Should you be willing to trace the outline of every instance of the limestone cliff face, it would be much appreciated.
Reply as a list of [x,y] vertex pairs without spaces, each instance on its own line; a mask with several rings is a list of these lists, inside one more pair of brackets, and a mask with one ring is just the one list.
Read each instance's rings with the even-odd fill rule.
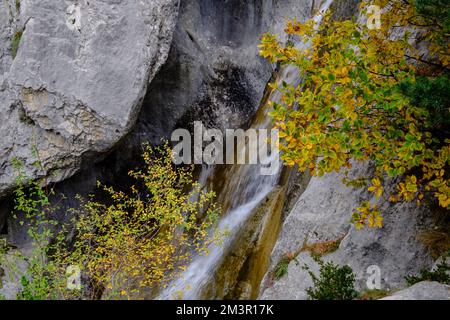
[[[433,261],[430,252],[419,239],[420,232],[433,229],[432,215],[426,207],[408,203],[392,204],[385,198],[378,200],[370,194],[361,189],[355,189],[342,184],[343,175],[333,173],[320,177],[313,177],[288,214],[271,255],[271,265],[261,286],[260,299],[307,299],[306,289],[313,284],[308,272],[301,268],[306,264],[318,275],[318,267],[306,248],[318,244],[336,241],[336,250],[323,256],[324,261],[331,261],[340,265],[350,265],[356,276],[357,288],[362,291],[367,289],[366,283],[373,271],[372,266],[379,268],[382,290],[395,290],[405,287],[405,275],[418,273],[421,268],[431,268]],[[377,203],[383,213],[384,227],[380,229],[372,229],[356,230],[350,223],[351,213],[365,199]],[[298,254],[297,258],[290,262],[287,274],[279,280],[274,280],[271,274],[279,261],[288,254]],[[350,178],[356,178],[369,174],[370,168],[369,164],[356,164],[351,172]],[[389,190],[389,183],[385,187]]]
[[218,128],[227,128],[246,127],[258,108],[266,85],[272,74],[274,68],[259,55],[257,46],[262,34],[269,31],[282,34],[286,17],[297,17],[304,19],[310,16],[312,8],[312,0],[261,0],[249,1],[231,0],[227,1],[213,0],[191,0],[181,1],[179,16],[169,56],[166,63],[150,85],[138,122],[126,143],[126,147],[139,145],[141,141],[150,139],[154,143],[159,143],[162,137],[169,138],[172,131],[180,127],[192,129],[192,121],[203,121],[206,126]]
[[[12,160],[16,158],[24,163],[27,175],[31,178],[43,177],[50,181],[61,181],[73,175],[80,167],[83,161],[91,161],[94,156],[105,152],[114,146],[133,126],[145,95],[147,86],[166,59],[170,47],[178,10],[178,0],[119,1],[115,0],[90,1],[84,0],[63,1],[53,0],[7,0],[0,2],[0,138],[0,197],[8,191],[14,182]],[[37,160],[42,164],[41,170],[33,165]]]
[[[61,206],[71,206],[71,200],[76,193],[86,194],[93,191],[97,178],[109,184],[121,184],[127,170],[138,162],[141,142],[159,143],[161,138],[168,138],[176,127],[190,128],[193,121],[203,121],[207,126],[220,128],[247,127],[260,105],[265,88],[275,68],[259,57],[257,48],[261,35],[268,31],[282,35],[286,18],[308,19],[321,2],[312,0],[147,0],[136,1],[126,0],[20,0],[20,7],[12,0],[3,0],[0,6],[0,231],[8,208],[4,196],[10,191],[14,182],[13,158],[17,158],[25,164],[26,174],[33,178],[46,178],[48,182],[59,182],[57,189],[68,196]],[[359,202],[371,198],[365,192],[344,186],[338,173],[312,179],[302,174],[285,180],[255,212],[243,231],[234,241],[231,254],[227,255],[215,275],[216,282],[207,287],[209,298],[257,298],[268,299],[306,299],[306,288],[311,285],[309,277],[301,267],[305,263],[316,269],[309,253],[302,252],[290,263],[287,275],[278,281],[272,281],[271,273],[283,255],[298,251],[304,245],[339,240],[337,251],[325,256],[325,260],[351,265],[357,275],[358,287],[364,290],[368,266],[380,266],[383,289],[396,289],[404,286],[404,276],[434,264],[430,253],[418,239],[419,232],[434,227],[427,208],[406,204],[391,205],[385,198],[378,201],[385,213],[385,227],[379,230],[357,231],[350,224],[350,214]],[[349,17],[355,13],[357,0],[335,0],[334,7],[339,17]],[[12,221],[9,226],[10,235],[17,240],[27,233]],[[353,174],[357,176],[371,170],[368,165],[355,166]],[[40,160],[45,170],[33,165]],[[17,55],[11,55],[18,43]]]

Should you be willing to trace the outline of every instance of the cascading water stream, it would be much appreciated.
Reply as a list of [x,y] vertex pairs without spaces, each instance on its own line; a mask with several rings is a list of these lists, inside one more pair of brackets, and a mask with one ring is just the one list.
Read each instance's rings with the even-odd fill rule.
[[[228,230],[230,234],[220,246],[213,244],[209,247],[209,255],[196,256],[180,277],[172,282],[158,297],[158,299],[170,299],[178,297],[185,299],[199,299],[203,288],[211,281],[213,281],[214,272],[227,252],[235,235],[240,231],[241,227],[259,205],[278,184],[282,168],[281,164],[273,175],[261,175],[261,165],[233,165],[223,174],[225,181],[219,194],[218,199],[219,206],[226,211],[218,226],[219,230]],[[281,98],[280,91],[272,91],[267,100],[261,104],[251,128],[256,129],[270,129],[272,125],[269,115],[269,101],[279,102]],[[300,85],[301,78],[297,68],[289,65],[279,71],[277,80],[283,80],[294,85]],[[334,0],[327,0],[321,7],[319,14],[313,17],[317,24],[321,22],[323,14],[329,7]],[[201,173],[202,184],[206,179],[207,175],[214,175],[214,171],[208,168]],[[242,146],[238,146],[238,152],[248,149]],[[309,44],[299,43],[296,45],[303,47]],[[258,143],[266,144],[266,140]]]

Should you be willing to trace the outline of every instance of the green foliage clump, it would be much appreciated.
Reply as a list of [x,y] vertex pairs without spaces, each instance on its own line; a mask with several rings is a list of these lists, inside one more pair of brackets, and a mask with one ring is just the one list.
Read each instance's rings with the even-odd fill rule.
[[450,136],[450,80],[448,75],[442,75],[438,77],[417,77],[415,83],[402,83],[401,86],[404,94],[410,98],[413,104],[426,110],[427,112],[427,119],[434,136],[439,136],[443,138],[446,138]]
[[417,11],[417,13],[421,15],[432,22],[434,22],[436,26],[441,28],[445,31],[450,31],[450,4],[448,0],[414,0],[414,6]]
[[[65,278],[57,273],[58,263],[49,258],[52,247],[51,240],[55,235],[55,227],[58,223],[52,219],[52,214],[57,207],[51,207],[49,197],[53,192],[44,188],[41,181],[28,181],[23,171],[23,165],[19,160],[13,159],[13,165],[19,174],[16,180],[15,199],[13,218],[17,219],[21,225],[27,225],[27,233],[32,243],[30,251],[25,253],[17,250],[11,252],[6,244],[3,245],[0,254],[0,264],[4,265],[19,279],[23,289],[18,293],[16,298],[20,300],[29,300],[58,299],[58,294],[56,288],[65,283]],[[25,264],[26,270],[22,271],[16,264]],[[12,260],[8,259],[8,255],[12,256]]]
[[[54,195],[53,190],[44,187],[44,181],[30,181],[24,172],[24,165],[19,159],[13,158],[12,164],[18,174],[16,181],[16,188],[14,192],[14,210],[11,215],[21,226],[26,226],[30,243],[29,250],[14,250],[3,238],[0,244],[0,264],[8,270],[8,276],[20,282],[21,288],[15,298],[19,300],[46,300],[61,299],[67,295],[64,267],[59,260],[52,256],[57,246],[52,242],[58,237],[56,231],[57,222],[52,217],[57,207],[51,205],[49,196]],[[71,291],[69,295],[75,296]]]
[[32,280],[29,280],[26,276],[22,276],[21,281],[22,289],[17,295],[17,300],[43,300],[48,299],[51,286],[48,277],[38,277],[34,276]]
[[406,282],[410,286],[422,281],[434,281],[449,285],[450,285],[450,267],[444,259],[436,266],[436,268],[434,271],[423,269],[420,271],[419,275],[414,276],[412,275],[405,277]]
[[274,275],[275,279],[278,280],[287,274],[290,261],[287,257],[283,257],[278,263],[275,268]]
[[355,276],[351,268],[347,265],[341,267],[331,262],[324,263],[318,256],[313,257],[320,267],[320,275],[316,276],[306,265],[302,269],[307,270],[314,284],[314,288],[311,287],[307,289],[307,293],[310,299],[315,300],[351,300],[356,298],[358,294],[354,287],[355,281]]
[[15,32],[12,38],[11,49],[11,55],[13,58],[14,59],[16,57],[19,47],[23,32],[22,30],[19,30]]

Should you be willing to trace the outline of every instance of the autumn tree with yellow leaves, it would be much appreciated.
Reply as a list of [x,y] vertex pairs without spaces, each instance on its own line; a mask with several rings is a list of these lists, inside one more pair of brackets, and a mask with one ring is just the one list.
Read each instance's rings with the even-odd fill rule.
[[[213,200],[215,193],[202,191],[198,183],[194,182],[192,167],[174,167],[170,146],[154,148],[146,145],[143,153],[144,169],[129,172],[129,176],[136,182],[129,191],[120,191],[108,186],[98,185],[106,192],[107,200],[101,202],[92,197],[87,201],[80,198],[80,207],[71,209],[72,220],[58,232],[51,226],[58,225],[51,216],[55,208],[49,199],[49,194],[39,182],[20,183],[16,192],[16,212],[27,213],[21,223],[28,223],[33,249],[31,253],[24,254],[18,251],[5,250],[6,246],[0,246],[0,263],[9,267],[12,255],[16,264],[9,268],[22,283],[22,289],[17,298],[22,299],[105,299],[150,298],[167,285],[184,270],[194,254],[208,254],[209,243],[220,241],[224,235],[220,230],[212,233],[219,214]],[[67,274],[67,270],[80,270],[81,288],[67,288],[67,280],[78,275]],[[26,266],[25,270],[17,269],[18,262]]]
[[116,190],[111,187],[103,187],[111,199],[111,203],[107,204],[91,201],[84,204],[76,224],[76,241],[70,250],[64,251],[68,254],[57,256],[66,265],[79,265],[90,280],[91,289],[102,291],[102,298],[113,298],[117,297],[132,298],[150,297],[156,292],[165,287],[184,270],[193,254],[207,254],[207,248],[212,241],[219,241],[221,234],[217,233],[210,236],[209,232],[219,217],[218,210],[213,202],[214,193],[202,191],[199,184],[193,180],[191,167],[175,167],[172,161],[171,150],[169,146],[154,149],[147,145],[143,154],[145,165],[143,170],[128,172],[136,182],[128,193]]
[[[440,206],[446,208],[450,207],[450,191],[448,167],[450,162],[450,137],[448,133],[449,101],[449,28],[448,15],[440,16],[427,14],[430,6],[420,7],[421,3],[399,0],[377,0],[361,3],[361,14],[365,13],[369,5],[377,5],[382,8],[381,29],[370,30],[365,24],[352,20],[337,21],[330,12],[326,13],[321,24],[317,26],[313,19],[302,23],[295,20],[288,22],[285,31],[288,35],[298,37],[305,44],[304,48],[298,48],[289,43],[285,46],[278,42],[276,36],[269,34],[264,35],[260,47],[261,55],[273,63],[297,66],[304,81],[300,85],[294,86],[285,82],[272,84],[272,89],[281,91],[282,98],[280,103],[272,102],[272,115],[276,127],[280,130],[282,158],[287,165],[297,165],[300,171],[308,170],[312,175],[319,176],[332,171],[345,171],[352,166],[351,161],[371,161],[375,168],[374,176],[364,178],[369,191],[380,197],[387,191],[383,189],[383,180],[396,176],[396,190],[389,194],[391,201],[410,200],[421,201],[428,195],[436,199]],[[382,227],[381,210],[365,201],[353,214],[353,221],[358,228],[365,226]],[[442,100],[436,98],[438,94],[432,91],[436,77],[443,77]],[[418,40],[427,45],[429,55],[425,57],[416,49]],[[436,12],[449,11],[449,5],[444,3]],[[420,88],[431,98],[425,101]],[[431,119],[441,119],[439,128]],[[419,88],[420,82],[429,83],[428,88],[424,85]]]

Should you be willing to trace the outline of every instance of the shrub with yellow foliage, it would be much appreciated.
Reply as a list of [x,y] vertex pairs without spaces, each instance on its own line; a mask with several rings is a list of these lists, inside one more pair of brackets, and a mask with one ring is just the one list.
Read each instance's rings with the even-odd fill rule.
[[[142,170],[128,172],[136,183],[129,191],[119,191],[111,187],[99,185],[107,193],[109,201],[101,202],[92,197],[88,202],[80,198],[81,204],[78,208],[70,209],[73,214],[73,220],[59,232],[49,226],[50,220],[52,226],[57,224],[51,217],[54,209],[45,190],[39,183],[33,182],[27,187],[20,186],[17,191],[16,208],[17,212],[25,212],[30,227],[34,250],[32,255],[16,254],[27,267],[23,272],[13,265],[10,269],[19,273],[16,277],[21,278],[23,289],[17,298],[26,299],[106,299],[151,298],[184,270],[191,257],[196,254],[207,254],[207,249],[210,243],[221,239],[223,234],[218,231],[211,234],[220,213],[213,201],[214,193],[202,191],[198,183],[194,182],[191,167],[177,167],[173,165],[171,149],[167,146],[153,149],[148,145],[144,147],[143,158],[145,166]],[[81,270],[81,288],[72,290],[67,287],[67,269]],[[8,261],[6,249],[0,256],[0,263]]]
[[[380,29],[369,30],[367,26],[353,20],[335,21],[330,12],[325,14],[322,22],[318,27],[313,19],[301,24],[296,20],[288,22],[285,31],[289,36],[298,36],[307,48],[295,48],[291,43],[285,46],[277,42],[277,38],[269,33],[263,36],[260,46],[260,54],[274,63],[297,66],[304,80],[297,87],[285,82],[272,84],[272,89],[281,91],[282,97],[280,104],[273,102],[271,115],[280,131],[282,158],[287,165],[297,165],[300,171],[309,170],[313,175],[320,176],[326,173],[351,168],[351,160],[372,162],[375,167],[374,176],[366,178],[369,191],[380,197],[386,192],[383,188],[383,180],[389,177],[398,177],[397,190],[389,195],[391,201],[408,200],[420,201],[428,194],[433,195],[441,206],[447,209],[450,205],[450,182],[448,168],[450,161],[450,136],[435,134],[432,129],[430,110],[415,104],[404,92],[404,84],[414,84],[422,71],[428,68],[432,74],[448,77],[449,68],[448,39],[448,24],[431,23],[411,2],[396,0],[376,0],[360,4],[363,14],[369,5],[379,5],[383,11]],[[353,220],[357,226],[381,227],[382,218],[379,210],[366,201],[353,214]],[[426,61],[419,53],[413,44],[416,38],[422,38],[430,47],[430,61]],[[444,109],[444,116],[448,116],[448,104]]]
[[194,252],[206,254],[208,245],[219,238],[219,234],[209,237],[209,231],[218,218],[218,211],[213,202],[214,193],[201,191],[199,184],[193,181],[192,168],[176,168],[172,161],[170,148],[167,144],[165,148],[153,149],[147,145],[143,154],[145,169],[138,171],[130,171],[129,175],[137,181],[128,193],[108,187],[103,187],[111,199],[111,203],[107,204],[91,201],[84,204],[76,224],[76,240],[71,251],[67,250],[68,255],[62,258],[65,265],[80,265],[93,286],[105,289],[102,298],[122,296],[128,298],[151,296],[156,290],[164,287],[183,270]]

